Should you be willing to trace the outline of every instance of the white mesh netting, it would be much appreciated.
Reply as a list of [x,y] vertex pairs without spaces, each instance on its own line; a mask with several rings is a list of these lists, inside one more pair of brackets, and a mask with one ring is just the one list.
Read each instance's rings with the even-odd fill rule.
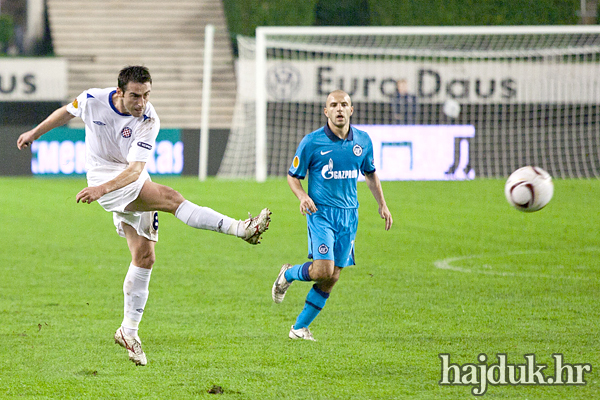
[[[255,172],[256,96],[260,90],[267,98],[267,168],[269,176],[282,176],[286,174],[295,150],[302,137],[326,123],[323,111],[326,95],[338,87],[350,93],[355,109],[351,123],[362,125],[414,124],[419,125],[474,125],[475,137],[469,139],[469,168],[479,177],[505,177],[522,165],[538,165],[555,177],[600,177],[600,32],[597,28],[515,28],[422,28],[374,29],[352,28],[272,29],[266,36],[266,49],[261,49],[267,56],[265,87],[257,87],[255,70],[256,44],[253,38],[239,37],[238,92],[234,123],[219,174],[222,178],[253,177]],[[403,80],[417,103],[407,105],[394,98],[399,80]]]

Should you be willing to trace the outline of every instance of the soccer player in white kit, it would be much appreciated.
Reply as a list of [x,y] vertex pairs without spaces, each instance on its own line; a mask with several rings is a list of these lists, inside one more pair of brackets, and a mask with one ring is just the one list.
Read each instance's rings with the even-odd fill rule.
[[85,124],[86,144],[86,162],[88,186],[77,194],[76,201],[88,204],[97,201],[105,210],[113,213],[113,220],[119,235],[126,238],[132,256],[132,260],[124,282],[124,320],[114,335],[115,342],[127,349],[130,359],[137,365],[146,365],[147,359],[142,349],[138,329],[147,299],[150,276],[155,259],[155,244],[158,239],[158,211],[171,213],[189,226],[237,236],[251,244],[258,244],[262,234],[268,229],[271,213],[268,208],[263,209],[258,216],[242,221],[221,214],[209,208],[199,206],[184,199],[182,195],[170,187],[152,182],[145,166],[152,152],[160,127],[160,121],[149,99],[152,85],[151,75],[145,66],[128,66],[119,72],[118,87],[85,90],[71,103],[56,110],[35,128],[19,136],[17,143],[18,148],[23,149],[52,129],[63,125],[75,117],[81,117]]

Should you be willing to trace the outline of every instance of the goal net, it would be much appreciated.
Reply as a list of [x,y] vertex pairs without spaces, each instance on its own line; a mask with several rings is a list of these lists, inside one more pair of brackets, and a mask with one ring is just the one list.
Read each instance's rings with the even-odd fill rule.
[[[428,127],[443,131],[451,127],[473,127],[474,135],[454,135],[454,144],[443,151],[450,151],[455,162],[448,164],[447,179],[455,178],[459,167],[463,177],[505,177],[523,165],[541,166],[556,178],[600,177],[600,26],[546,26],[541,27],[350,28],[330,27],[287,28],[281,27],[258,27],[256,39],[240,37],[237,67],[238,90],[233,127],[218,176],[231,178],[248,177],[262,181],[268,176],[285,176],[299,142],[307,134],[327,123],[323,111],[327,93],[340,88],[350,94],[355,109],[351,124],[368,126],[367,132],[380,131],[430,135],[421,128]],[[440,151],[432,144],[429,153]],[[405,153],[392,153],[392,159]]]

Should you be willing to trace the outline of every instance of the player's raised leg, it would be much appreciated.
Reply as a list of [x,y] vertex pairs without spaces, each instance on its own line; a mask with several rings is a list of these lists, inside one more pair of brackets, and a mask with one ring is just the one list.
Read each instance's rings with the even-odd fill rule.
[[295,280],[306,281],[311,281],[309,269],[313,262],[306,262],[306,263],[294,265],[289,264],[285,264],[281,267],[280,272],[272,287],[272,298],[274,302],[278,304],[282,302],[288,289]]
[[177,191],[167,186],[150,181],[146,181],[137,199],[127,206],[127,211],[148,211],[157,210],[171,213],[187,225],[199,229],[210,230],[239,237],[251,244],[258,244],[262,234],[269,228],[271,211],[267,208],[263,209],[257,217],[250,217],[245,220],[236,220],[207,207],[202,207],[187,200]]
[[[281,303],[288,289],[293,281],[315,281],[323,279],[332,274],[334,269],[333,252],[334,234],[332,230],[327,227],[320,226],[313,229],[314,233],[308,236],[313,240],[309,240],[309,258],[322,258],[296,265],[284,264],[282,267],[279,274],[272,287],[272,298],[275,303]],[[318,247],[314,249],[316,241],[323,246],[320,252]],[[326,247],[327,251],[323,251]],[[312,220],[309,217],[308,221]]]

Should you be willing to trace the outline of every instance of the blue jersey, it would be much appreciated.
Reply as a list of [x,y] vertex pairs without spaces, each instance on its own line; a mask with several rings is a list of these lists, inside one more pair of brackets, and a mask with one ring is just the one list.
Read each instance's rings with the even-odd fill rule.
[[342,208],[358,208],[357,191],[357,182],[359,172],[363,174],[375,172],[372,142],[367,133],[351,126],[346,140],[339,139],[326,124],[325,126],[305,136],[299,145],[288,174],[293,177],[300,179],[304,179],[308,171],[308,194],[317,206],[321,205]]

